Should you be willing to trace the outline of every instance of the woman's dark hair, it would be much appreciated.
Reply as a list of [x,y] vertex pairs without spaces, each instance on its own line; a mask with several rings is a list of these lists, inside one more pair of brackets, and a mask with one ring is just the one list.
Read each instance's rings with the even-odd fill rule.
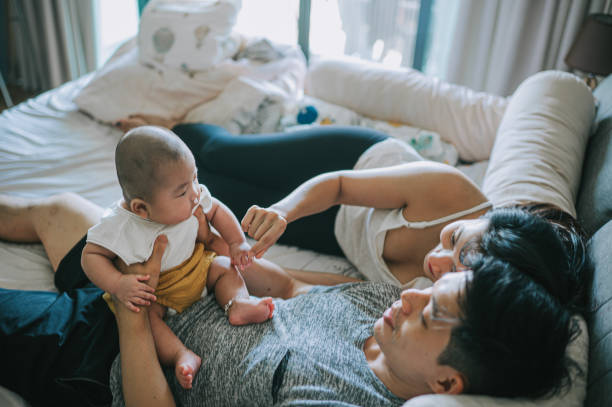
[[570,371],[574,370],[579,374],[584,374],[576,364],[565,355],[566,347],[580,330],[572,314],[583,311],[592,270],[587,255],[584,233],[575,219],[558,208],[548,204],[533,204],[506,208],[495,208],[483,217],[489,220],[489,225],[480,240],[468,243],[462,250],[461,261],[473,269],[473,280],[467,284],[465,296],[460,300],[460,324],[452,329],[449,344],[439,357],[438,363],[452,366],[465,375],[467,383],[466,392],[515,397],[537,397],[560,392],[571,380]]
[[[460,312],[458,325],[452,328],[450,342],[438,358],[438,364],[452,366],[465,376],[465,392],[504,397],[538,397],[559,393],[571,380],[570,372],[576,364],[565,356],[566,346],[575,338],[579,328],[570,311],[546,288],[527,274],[505,261],[487,256],[482,256],[472,264],[473,276],[467,283],[465,292],[459,299]],[[555,276],[542,277],[546,282]]]
[[551,205],[545,204],[535,204],[526,206],[495,209],[484,215],[490,222],[479,243],[478,252],[506,262],[533,279],[571,310],[576,312],[583,311],[586,300],[586,289],[591,269],[588,259],[584,235],[577,222],[568,214]]

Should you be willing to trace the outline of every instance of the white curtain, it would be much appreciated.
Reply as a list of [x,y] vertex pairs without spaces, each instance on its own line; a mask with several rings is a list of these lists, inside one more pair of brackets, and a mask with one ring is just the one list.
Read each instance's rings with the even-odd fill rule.
[[29,90],[44,90],[53,88],[67,81],[75,79],[96,68],[96,48],[95,0],[9,0],[10,30],[10,64],[9,69],[11,81],[16,83]]
[[548,69],[569,70],[563,61],[586,15],[595,12],[611,12],[612,0],[461,0],[453,37],[453,42],[444,76],[447,81],[467,86],[474,89],[504,96],[510,95],[523,80],[534,73]]

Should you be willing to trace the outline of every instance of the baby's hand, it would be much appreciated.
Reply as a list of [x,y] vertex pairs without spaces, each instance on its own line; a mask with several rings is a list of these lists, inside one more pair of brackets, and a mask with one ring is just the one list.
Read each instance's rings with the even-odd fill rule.
[[246,268],[251,265],[254,256],[251,252],[251,248],[249,244],[245,242],[241,243],[235,243],[230,245],[230,251],[231,263],[233,266],[237,266],[240,270],[244,270]]
[[124,274],[120,277],[118,286],[115,292],[111,293],[129,309],[135,312],[139,312],[138,306],[149,306],[152,301],[156,301],[156,296],[152,294],[156,290],[145,283],[150,277],[149,275],[131,274]]

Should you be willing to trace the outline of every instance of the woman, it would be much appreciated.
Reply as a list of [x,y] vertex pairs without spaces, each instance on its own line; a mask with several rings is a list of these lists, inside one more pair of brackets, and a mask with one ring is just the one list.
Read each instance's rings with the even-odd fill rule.
[[[447,272],[469,268],[466,255],[472,249],[486,254],[490,251],[519,268],[561,263],[557,269],[577,286],[576,293],[566,293],[567,301],[578,301],[582,266],[585,261],[584,245],[576,221],[569,215],[546,204],[524,204],[523,209],[551,221],[565,248],[554,249],[566,253],[559,259],[549,247],[550,236],[533,225],[533,217],[519,212],[513,214],[495,209],[475,184],[454,167],[424,160],[408,145],[371,130],[351,127],[323,127],[285,134],[233,136],[219,126],[197,125],[177,125],[174,130],[194,152],[201,180],[240,217],[244,214],[242,222],[243,230],[258,241],[252,248],[259,258],[276,241],[326,253],[345,255],[368,280],[385,282],[406,287],[424,287]],[[255,202],[262,206],[248,208],[248,202]],[[483,234],[496,235],[493,239],[482,239]]]

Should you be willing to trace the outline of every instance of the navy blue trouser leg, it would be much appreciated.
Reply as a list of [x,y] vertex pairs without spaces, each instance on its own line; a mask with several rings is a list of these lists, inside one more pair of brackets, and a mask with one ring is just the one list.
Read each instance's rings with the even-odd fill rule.
[[80,265],[81,252],[85,243],[84,238],[72,248],[59,265],[55,280],[59,292],[13,290],[0,288],[0,358],[2,366],[0,370],[0,384],[20,394],[33,406],[62,405],[110,405],[111,397],[108,381],[110,367],[118,351],[118,333],[114,317],[101,297],[102,291],[89,282]]
[[[200,182],[206,185],[213,195],[229,207],[240,220],[251,205],[269,206],[281,199],[302,183],[321,173],[345,169],[352,169],[361,154],[372,145],[388,137],[382,133],[359,127],[324,126],[287,133],[245,135],[235,136],[218,126],[199,124],[182,124],[173,129],[189,147],[195,156]],[[342,255],[334,235],[334,221],[338,208],[334,207],[324,212],[295,221],[289,226],[279,242],[325,253]]]

